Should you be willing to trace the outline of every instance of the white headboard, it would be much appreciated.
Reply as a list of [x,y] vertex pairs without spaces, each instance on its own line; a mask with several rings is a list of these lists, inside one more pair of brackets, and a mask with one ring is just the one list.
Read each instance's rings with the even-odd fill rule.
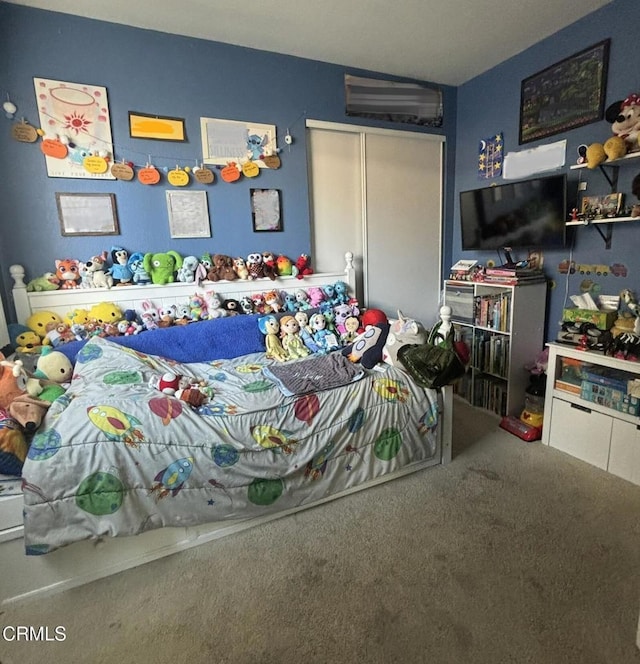
[[238,299],[243,296],[275,289],[281,291],[290,292],[300,288],[306,289],[311,286],[322,286],[343,280],[349,287],[349,293],[358,299],[359,295],[356,291],[356,277],[352,253],[348,251],[345,255],[345,267],[343,272],[327,273],[315,273],[300,279],[293,277],[279,277],[273,281],[267,278],[261,278],[256,280],[212,281],[202,281],[198,287],[193,283],[176,282],[164,285],[151,284],[144,286],[115,286],[110,289],[100,288],[78,288],[40,292],[29,292],[25,283],[25,271],[21,265],[10,265],[10,273],[14,281],[13,293],[13,301],[18,322],[24,324],[32,313],[44,310],[54,312],[64,317],[75,309],[89,309],[93,306],[102,302],[111,302],[118,305],[122,310],[133,309],[139,312],[143,310],[142,302],[149,300],[158,308],[174,304],[183,304],[195,293],[213,291],[223,298]]

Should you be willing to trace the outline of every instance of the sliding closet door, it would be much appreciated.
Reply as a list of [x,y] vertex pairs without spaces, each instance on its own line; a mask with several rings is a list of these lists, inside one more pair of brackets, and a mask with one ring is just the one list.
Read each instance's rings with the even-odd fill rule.
[[309,170],[312,227],[312,258],[315,269],[319,271],[341,271],[344,267],[343,253],[350,251],[361,260],[362,254],[362,208],[363,190],[361,160],[361,142],[359,134],[317,129],[308,130]]
[[354,251],[357,266],[364,267],[364,282],[359,292],[364,306],[380,308],[393,315],[398,308],[428,325],[437,318],[440,282],[442,159],[442,137],[401,131],[390,131],[308,120],[309,169],[312,222],[312,239],[314,259],[319,270],[341,270],[340,257],[345,250]]
[[437,316],[440,287],[441,226],[442,222],[441,201],[442,184],[441,155],[442,142],[409,136],[366,134],[366,239],[365,252],[367,268],[365,289],[368,305],[394,313],[397,308],[429,325]]

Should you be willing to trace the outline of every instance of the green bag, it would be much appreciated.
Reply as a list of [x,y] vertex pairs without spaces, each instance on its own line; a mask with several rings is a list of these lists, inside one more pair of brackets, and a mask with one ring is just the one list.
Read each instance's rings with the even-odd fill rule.
[[421,345],[409,344],[402,347],[398,350],[398,357],[406,370],[416,383],[423,387],[430,388],[439,388],[451,383],[464,375],[466,368],[456,352],[454,346],[454,331],[452,326],[446,338],[437,333],[442,321],[438,321],[431,330],[426,343]]

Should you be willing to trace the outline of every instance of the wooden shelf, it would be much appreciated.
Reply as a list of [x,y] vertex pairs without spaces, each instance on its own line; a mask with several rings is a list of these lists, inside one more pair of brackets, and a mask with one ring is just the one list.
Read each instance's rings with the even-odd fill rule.
[[594,224],[607,224],[621,222],[627,222],[640,221],[640,217],[618,217],[598,219],[589,220],[585,221],[575,220],[567,221],[565,226],[588,226]]

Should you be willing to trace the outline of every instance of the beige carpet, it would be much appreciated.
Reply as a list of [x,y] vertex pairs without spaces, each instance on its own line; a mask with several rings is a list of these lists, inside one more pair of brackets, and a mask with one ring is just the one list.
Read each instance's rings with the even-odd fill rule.
[[494,418],[456,401],[453,462],[227,538],[59,595],[6,610],[0,615],[1,625],[65,626],[67,638],[63,643],[0,643],[0,664],[199,663],[224,664],[337,663],[524,664],[628,664],[640,661],[635,642],[640,602],[640,488],[538,443],[528,444],[497,428]]

